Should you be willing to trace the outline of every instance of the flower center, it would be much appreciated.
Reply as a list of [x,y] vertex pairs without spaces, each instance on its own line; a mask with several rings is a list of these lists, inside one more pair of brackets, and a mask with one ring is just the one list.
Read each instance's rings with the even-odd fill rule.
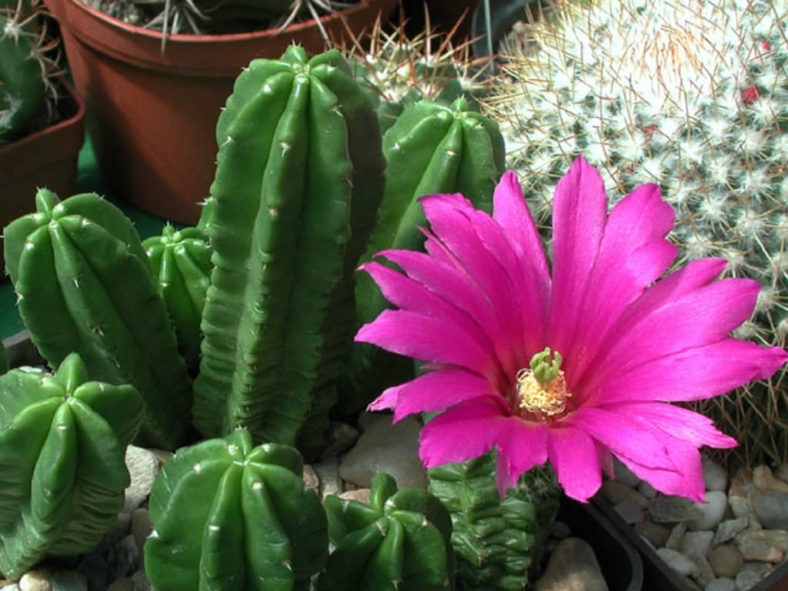
[[529,364],[529,368],[520,369],[516,376],[516,389],[519,409],[545,417],[551,417],[565,412],[567,401],[572,395],[567,389],[564,373],[560,368],[562,361],[562,357],[560,353],[547,347],[541,352],[533,356]]

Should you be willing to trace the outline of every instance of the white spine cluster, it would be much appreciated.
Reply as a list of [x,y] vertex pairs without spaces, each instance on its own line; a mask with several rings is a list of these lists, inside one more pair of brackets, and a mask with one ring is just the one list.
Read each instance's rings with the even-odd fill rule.
[[[729,260],[727,275],[755,278],[765,288],[754,315],[735,336],[784,347],[788,333],[788,148],[788,0],[594,0],[588,5],[556,1],[554,14],[527,28],[525,37],[507,40],[504,74],[494,83],[485,109],[499,122],[507,144],[509,166],[516,170],[540,222],[548,222],[554,185],[576,155],[581,153],[602,172],[610,196],[622,196],[644,182],[657,183],[678,216],[673,238],[682,248],[681,263],[698,257],[720,256]],[[784,372],[766,384],[767,401],[756,395],[757,388],[736,393],[738,405],[752,401],[752,415],[766,424],[771,440],[767,454],[781,461],[788,459],[788,426],[778,416],[788,414],[788,376]],[[727,425],[739,438],[751,430],[738,415]],[[782,441],[774,444],[774,434],[782,431]]]

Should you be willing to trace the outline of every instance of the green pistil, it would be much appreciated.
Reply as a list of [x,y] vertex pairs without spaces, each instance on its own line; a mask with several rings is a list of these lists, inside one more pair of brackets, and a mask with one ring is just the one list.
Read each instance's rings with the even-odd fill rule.
[[559,375],[562,361],[562,356],[558,351],[552,352],[550,347],[546,347],[543,351],[534,355],[531,359],[529,364],[535,378],[544,389],[546,386]]

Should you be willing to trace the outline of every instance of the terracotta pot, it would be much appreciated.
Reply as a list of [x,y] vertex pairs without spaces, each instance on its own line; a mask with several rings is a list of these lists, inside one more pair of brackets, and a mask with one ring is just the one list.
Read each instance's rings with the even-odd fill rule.
[[[279,57],[290,43],[300,43],[310,54],[324,50],[324,42],[314,21],[293,24],[280,34],[274,29],[242,34],[216,35],[170,35],[162,50],[162,34],[124,23],[86,5],[79,0],[45,0],[46,5],[59,21],[68,59],[78,92],[86,99],[88,127],[105,183],[112,193],[149,213],[182,223],[194,223],[199,215],[199,203],[206,197],[214,174],[216,153],[215,126],[220,109],[231,92],[234,79],[252,59],[260,57]],[[373,24],[378,15],[388,16],[398,0],[362,0],[360,4],[320,21],[333,39],[347,38],[349,30],[357,34]]]
[[[58,81],[68,94],[60,103],[63,119],[54,125],[6,145],[0,145],[0,230],[16,218],[35,210],[35,195],[38,187],[46,187],[61,196],[70,196],[74,189],[76,180],[78,155],[84,141],[84,122],[85,106],[74,90],[63,78]],[[3,252],[0,248],[0,268],[4,268]]]

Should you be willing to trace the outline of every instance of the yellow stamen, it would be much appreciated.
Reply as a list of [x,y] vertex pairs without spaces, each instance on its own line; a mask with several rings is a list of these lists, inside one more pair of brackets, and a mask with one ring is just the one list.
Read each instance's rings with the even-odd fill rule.
[[544,385],[538,380],[531,369],[525,368],[519,371],[516,376],[518,402],[520,408],[528,412],[552,417],[565,412],[568,399],[573,395],[567,391],[566,383],[563,371],[559,370],[556,376]]

